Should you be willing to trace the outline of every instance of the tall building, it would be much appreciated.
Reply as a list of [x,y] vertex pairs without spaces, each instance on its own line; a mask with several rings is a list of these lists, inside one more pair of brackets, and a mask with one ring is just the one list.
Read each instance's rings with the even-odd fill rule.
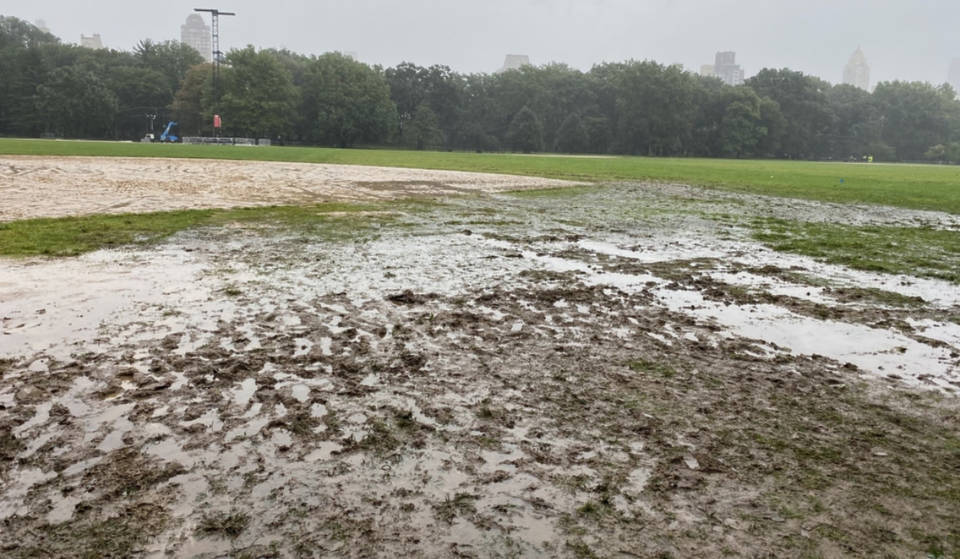
[[959,96],[960,94],[960,58],[954,58],[951,62],[948,74],[948,78],[947,82],[952,86]]
[[744,72],[740,66],[736,64],[736,53],[732,51],[726,51],[722,52],[717,52],[715,56],[714,72],[716,76],[728,85],[735,86],[744,84]]
[[212,62],[212,35],[211,28],[205,24],[203,18],[199,15],[194,13],[188,16],[185,23],[181,27],[181,42],[193,48],[199,52],[207,62]]
[[504,72],[510,70],[518,69],[526,65],[530,65],[530,60],[528,55],[522,55],[508,54],[505,58],[504,64],[502,68],[498,70],[498,73]]
[[859,46],[851,56],[844,69],[843,76],[843,83],[857,87],[869,91],[870,87],[870,69],[865,56]]
[[706,77],[714,77],[718,78],[728,85],[735,86],[744,84],[744,72],[740,66],[736,64],[736,53],[731,51],[725,51],[723,52],[717,52],[715,56],[715,63],[711,65],[706,64],[701,66],[700,71],[700,75]]
[[96,49],[104,49],[100,34],[93,34],[92,36],[88,36],[81,34],[80,46],[85,48]]

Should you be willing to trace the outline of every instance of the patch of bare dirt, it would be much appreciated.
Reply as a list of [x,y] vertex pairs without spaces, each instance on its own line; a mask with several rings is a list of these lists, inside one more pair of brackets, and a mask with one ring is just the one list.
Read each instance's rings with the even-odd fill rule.
[[358,202],[395,199],[414,196],[440,196],[469,192],[493,192],[574,185],[569,181],[479,173],[322,164],[185,159],[85,157],[1,156],[0,161],[0,222],[32,218],[121,213],[138,213],[168,210],[297,204],[342,201]]

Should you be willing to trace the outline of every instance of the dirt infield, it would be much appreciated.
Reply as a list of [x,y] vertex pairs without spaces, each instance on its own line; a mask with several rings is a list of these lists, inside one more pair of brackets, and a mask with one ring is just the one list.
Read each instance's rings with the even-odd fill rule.
[[56,217],[111,213],[147,212],[169,210],[293,204],[335,201],[363,201],[386,200],[419,195],[443,195],[468,192],[490,192],[574,185],[567,181],[493,174],[361,166],[274,162],[140,158],[3,156],[0,160],[0,222],[41,217]]

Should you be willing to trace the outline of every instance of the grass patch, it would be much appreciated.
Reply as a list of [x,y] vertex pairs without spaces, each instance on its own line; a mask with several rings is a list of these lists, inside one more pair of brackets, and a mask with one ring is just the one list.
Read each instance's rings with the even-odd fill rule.
[[579,157],[384,150],[276,147],[241,149],[223,146],[184,145],[9,139],[0,139],[0,154],[25,155],[164,157],[350,164],[501,173],[594,182],[627,181],[662,181],[720,188],[753,193],[847,203],[867,203],[960,213],[960,166],[918,165],[862,164],[766,160],[624,157],[585,158]]
[[671,367],[665,364],[640,359],[628,363],[629,368],[635,372],[652,373],[659,375],[665,378],[672,378],[678,373]]
[[511,193],[514,197],[529,199],[558,198],[570,198],[579,196],[597,191],[601,187],[593,186],[578,186],[576,187],[548,188],[533,189],[517,191]]
[[867,302],[894,307],[917,307],[922,306],[926,303],[923,298],[905,295],[877,288],[846,287],[834,289],[833,293],[839,296],[840,299],[846,301]]
[[776,251],[796,253],[861,270],[940,279],[960,284],[960,231],[941,230],[921,227],[856,226],[788,221],[779,219],[758,219],[753,221],[754,237]]
[[242,289],[234,285],[230,285],[223,289],[222,292],[225,295],[229,297],[239,297],[244,293]]
[[364,438],[356,444],[356,448],[362,450],[373,453],[380,456],[389,454],[399,448],[403,443],[386,422],[378,420],[374,420],[370,422],[370,430]]
[[[331,238],[350,238],[371,224],[373,217],[365,215],[361,221],[355,213],[383,210],[382,205],[328,203],[308,206],[280,206],[215,210],[188,210],[133,214],[31,219],[0,224],[0,256],[74,256],[102,248],[155,243],[179,231],[206,226],[221,226],[232,223],[248,224],[259,223],[295,228],[305,233],[321,235]],[[389,215],[378,215],[375,219],[386,222],[392,219]]]
[[58,524],[44,524],[38,531],[28,530],[22,533],[23,518],[14,516],[4,528],[10,530],[9,535],[19,534],[16,545],[3,548],[2,557],[19,559],[50,557],[83,559],[122,558],[136,556],[147,542],[163,531],[169,521],[169,513],[157,504],[142,502],[124,506],[110,516],[102,516],[96,512],[97,506],[80,509],[71,521]]
[[468,516],[476,513],[475,503],[478,498],[474,495],[466,493],[457,493],[452,497],[447,497],[443,502],[433,505],[435,516],[439,519],[451,525],[458,516]]
[[246,528],[249,522],[250,518],[248,514],[235,510],[228,512],[218,512],[211,514],[205,514],[202,518],[197,528],[197,532],[202,535],[209,536],[221,536],[234,539],[240,536]]

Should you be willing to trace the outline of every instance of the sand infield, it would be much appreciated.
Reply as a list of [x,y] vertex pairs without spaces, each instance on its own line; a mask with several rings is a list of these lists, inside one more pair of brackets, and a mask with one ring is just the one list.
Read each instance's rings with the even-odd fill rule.
[[430,196],[568,186],[576,184],[568,181],[494,174],[346,165],[191,159],[35,156],[0,156],[0,221],[99,214],[134,213],[184,209],[297,204],[336,201],[379,201],[422,195]]

